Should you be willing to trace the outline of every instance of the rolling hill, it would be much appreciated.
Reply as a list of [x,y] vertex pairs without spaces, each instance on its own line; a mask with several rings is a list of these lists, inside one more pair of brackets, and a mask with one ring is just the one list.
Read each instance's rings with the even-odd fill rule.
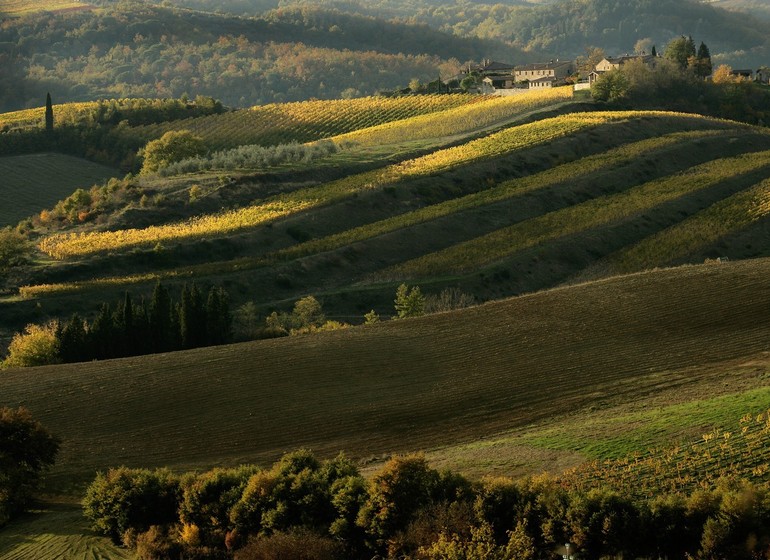
[[[325,456],[343,450],[359,459],[375,458],[393,452],[444,447],[567,416],[578,411],[665,401],[700,400],[766,385],[768,321],[765,311],[770,297],[765,281],[770,261],[761,260],[717,265],[701,265],[626,276],[547,291],[449,313],[328,333],[121,360],[4,371],[0,384],[6,405],[24,405],[64,439],[61,457],[50,478],[59,490],[89,479],[95,470],[118,464],[186,468],[271,460],[284,452],[304,445]],[[672,425],[659,439],[680,436],[703,427]],[[735,418],[708,418],[709,422],[730,422]]]
[[[480,115],[494,115],[492,100],[401,120],[330,139],[351,145],[320,160],[254,174],[235,170],[224,184],[220,172],[129,180],[118,192],[119,206],[67,203],[68,211],[91,216],[85,223],[51,222],[37,231],[43,262],[29,269],[21,299],[5,300],[6,328],[20,328],[33,306],[44,306],[52,315],[65,316],[75,310],[88,314],[129,288],[147,297],[157,279],[174,284],[190,281],[229,285],[235,307],[252,300],[266,314],[310,293],[320,298],[331,316],[359,319],[370,309],[387,316],[397,284],[406,281],[436,294],[446,287],[457,287],[483,301],[556,286],[560,283],[719,257],[766,256],[762,241],[767,222],[764,195],[770,158],[770,136],[761,128],[686,114],[659,112],[571,112],[559,97],[534,105],[508,100],[487,126],[496,133],[480,132]],[[658,238],[666,238],[667,252],[644,252],[644,246],[659,246]],[[719,231],[708,226],[711,214],[724,217]],[[459,118],[476,111],[463,135]]]
[[[626,455],[694,440],[768,407],[768,258],[767,245],[770,136],[765,128],[688,113],[605,109],[566,89],[505,98],[452,97],[318,101],[208,115],[156,125],[117,125],[118,134],[148,140],[168,131],[193,128],[209,142],[220,142],[224,161],[235,143],[269,138],[304,141],[297,154],[323,141],[335,149],[311,156],[222,166],[170,167],[162,174],[132,175],[69,198],[23,225],[38,246],[17,293],[0,299],[0,315],[6,336],[28,322],[80,313],[91,318],[100,304],[132,291],[136,301],[147,296],[158,279],[175,288],[190,281],[227,287],[234,308],[253,302],[262,318],[310,293],[319,298],[329,318],[361,323],[369,309],[389,317],[396,286],[405,281],[433,295],[450,286],[487,303],[468,309],[335,331],[117,360],[4,370],[0,378],[4,406],[24,405],[65,442],[46,489],[72,500],[98,470],[117,465],[198,469],[249,462],[265,463],[301,446],[327,457],[342,449],[372,470],[393,453],[425,449],[431,461],[477,478],[489,474],[516,475],[581,466],[587,461],[623,461]],[[82,545],[63,536],[82,533],[69,504],[48,512],[62,525],[54,539],[32,537],[42,518],[21,522],[9,540],[0,539],[0,558],[19,558],[31,550],[50,555]],[[268,141],[249,150],[287,150]],[[104,542],[83,543],[84,556]]]
[[0,174],[3,178],[2,196],[9,200],[14,200],[13,204],[5,204],[0,211],[0,226],[13,225],[39,212],[44,208],[53,206],[58,201],[68,196],[76,189],[100,183],[119,174],[117,170],[79,158],[53,153],[45,153],[31,155],[0,157]]

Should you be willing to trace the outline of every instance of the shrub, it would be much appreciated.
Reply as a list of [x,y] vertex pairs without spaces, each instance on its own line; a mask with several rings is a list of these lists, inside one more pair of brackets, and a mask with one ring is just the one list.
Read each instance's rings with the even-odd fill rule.
[[152,471],[143,469],[120,468],[110,469],[106,474],[100,473],[88,488],[82,503],[85,517],[90,521],[93,529],[112,538],[115,542],[119,542],[125,532],[131,530],[141,533],[149,530],[151,526],[171,524],[177,520],[179,481],[166,469]]
[[430,295],[425,298],[424,306],[424,310],[426,314],[448,311],[470,307],[476,305],[476,301],[474,296],[463,292],[458,288],[446,288],[438,295]]
[[252,538],[246,546],[235,553],[234,560],[335,560],[340,558],[340,546],[329,538],[317,534],[305,529],[298,529],[288,532],[278,532],[268,536]]
[[265,536],[278,531],[285,531],[302,527],[323,535],[334,534],[344,538],[360,534],[353,525],[360,505],[364,500],[365,485],[356,468],[350,461],[341,456],[330,461],[320,462],[308,450],[300,450],[286,455],[268,471],[261,471],[251,476],[240,499],[231,510],[231,519],[235,534],[240,538],[255,535]]
[[141,560],[176,560],[181,558],[181,546],[171,538],[166,527],[152,525],[147,531],[140,533],[136,536],[135,547],[137,557]]
[[192,545],[196,539],[200,544],[224,547],[226,533],[231,529],[229,514],[234,504],[238,502],[248,481],[258,471],[257,467],[247,465],[232,469],[215,469],[199,475],[190,475],[181,481],[181,496],[179,508],[179,517],[184,526],[185,542]]
[[419,510],[431,504],[434,492],[440,480],[439,473],[429,467],[424,456],[420,455],[397,456],[388,462],[372,481],[367,502],[359,513],[357,523],[364,528],[372,541],[372,545],[382,551],[386,550],[389,542],[400,532],[404,531]]
[[59,346],[57,334],[57,324],[53,322],[44,325],[28,324],[23,333],[15,334],[8,348],[8,357],[1,363],[4,368],[14,367],[28,367],[52,364],[59,362]]
[[25,263],[31,250],[31,246],[25,237],[17,231],[7,227],[5,228],[0,228],[0,281],[4,278],[12,268]]

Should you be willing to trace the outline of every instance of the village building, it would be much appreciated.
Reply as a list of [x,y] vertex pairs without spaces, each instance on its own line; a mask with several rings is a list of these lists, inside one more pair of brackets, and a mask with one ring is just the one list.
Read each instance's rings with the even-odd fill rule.
[[555,61],[517,66],[490,60],[484,60],[482,64],[475,66],[470,66],[459,76],[452,78],[461,82],[466,76],[476,76],[480,83],[479,91],[483,93],[505,95],[517,93],[529,89],[541,89],[564,85],[567,77],[574,73],[574,63],[570,61]]
[[573,74],[574,70],[574,65],[572,61],[561,61],[557,60],[546,63],[536,63],[514,67],[514,78],[516,83],[528,83],[529,89],[540,89],[564,84],[567,77]]
[[638,60],[645,64],[652,65],[655,63],[656,57],[652,55],[644,54],[637,55],[626,55],[615,57],[606,57],[596,64],[593,71],[589,75],[589,83],[593,84],[599,76],[603,73],[610,71],[614,69],[618,69],[629,62]]
[[732,69],[730,75],[735,77],[747,80],[754,80],[754,71],[751,69]]

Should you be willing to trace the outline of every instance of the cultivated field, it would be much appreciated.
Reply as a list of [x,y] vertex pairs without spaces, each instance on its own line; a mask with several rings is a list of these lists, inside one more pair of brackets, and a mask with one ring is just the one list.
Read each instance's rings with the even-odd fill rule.
[[[129,202],[115,214],[37,239],[41,250],[60,261],[30,269],[30,285],[0,302],[5,325],[76,311],[90,317],[100,303],[120,297],[129,286],[139,300],[159,277],[176,289],[184,280],[227,286],[234,307],[254,300],[263,314],[290,307],[300,296],[316,294],[330,317],[357,322],[371,309],[390,317],[395,287],[404,279],[417,279],[426,294],[454,286],[490,303],[464,310],[325,333],[118,360],[3,371],[0,380],[4,406],[25,406],[64,441],[61,454],[46,488],[58,498],[0,534],[0,560],[34,557],[121,557],[107,544],[86,534],[73,503],[97,471],[119,465],[190,470],[252,462],[268,464],[285,452],[306,446],[325,458],[343,450],[371,472],[392,454],[424,449],[432,463],[478,478],[491,474],[511,476],[579,467],[595,479],[606,460],[609,483],[628,484],[628,456],[639,456],[640,476],[657,476],[671,460],[696,466],[710,477],[723,466],[702,459],[709,435],[748,427],[733,443],[736,453],[765,441],[766,431],[757,416],[770,408],[769,287],[770,259],[736,261],[767,226],[767,183],[770,172],[770,134],[764,129],[686,114],[641,111],[567,113],[567,98],[522,100],[480,120],[479,108],[493,100],[456,97],[457,105],[436,113],[426,98],[424,114],[383,124],[362,120],[368,100],[347,114],[337,105],[338,122],[321,129],[321,101],[303,133],[330,135],[368,123],[376,125],[335,139],[346,147],[321,163],[234,172],[227,176],[137,177],[120,196],[148,192],[143,206]],[[612,276],[618,270],[633,272],[673,262],[701,262],[706,251],[718,251],[732,261]],[[228,136],[225,117],[195,120],[213,135]],[[383,105],[372,118],[388,120],[391,109]],[[298,119],[299,107],[272,107]],[[698,474],[686,473],[677,484],[685,488]],[[458,126],[447,126],[446,115],[456,115]],[[132,227],[130,216],[140,217],[142,227]],[[733,451],[720,447],[723,461]],[[766,471],[748,474],[762,481]]]
[[34,0],[0,0],[0,14],[6,15],[14,17],[29,15],[42,11],[64,11],[88,9],[94,7],[86,2],[82,2],[79,0],[48,0],[41,2]]
[[765,350],[770,324],[765,311],[770,300],[765,278],[770,270],[770,260],[665,270],[553,290],[457,312],[337,332],[108,362],[6,371],[0,381],[5,404],[23,404],[64,439],[62,455],[52,477],[55,487],[66,491],[71,483],[87,481],[95,470],[118,464],[188,468],[252,461],[270,461],[286,451],[305,445],[325,456],[341,450],[365,460],[393,452],[429,448],[476,440],[574,411],[656,399],[671,389],[671,399],[702,399],[766,384],[753,360]]
[[82,159],[55,153],[42,153],[29,155],[0,157],[0,176],[2,180],[0,190],[4,200],[9,202],[0,205],[0,225],[14,225],[22,219],[35,215],[72,193],[77,188],[87,188],[119,174],[117,170]]

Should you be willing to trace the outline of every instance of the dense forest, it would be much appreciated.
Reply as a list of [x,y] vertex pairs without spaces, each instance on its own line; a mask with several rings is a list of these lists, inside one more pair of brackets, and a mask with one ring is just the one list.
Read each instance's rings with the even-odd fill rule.
[[237,107],[276,102],[361,96],[404,87],[415,79],[424,82],[451,77],[470,62],[491,59],[517,64],[549,58],[573,58],[585,54],[588,47],[600,47],[609,54],[630,52],[640,40],[661,50],[669,41],[684,34],[698,35],[709,44],[715,64],[755,68],[770,61],[770,49],[762,22],[753,18],[700,3],[669,0],[589,0],[536,4],[514,3],[482,4],[417,2],[343,0],[275,2],[188,0],[149,2],[96,0],[94,9],[3,19],[0,28],[0,112],[41,105],[42,92],[50,91],[56,102],[95,100],[100,98],[210,96]]
[[[668,0],[588,0],[545,2],[525,2],[514,0],[493,3],[439,2],[428,0],[380,0],[376,2],[362,2],[358,0],[324,0],[320,1],[292,0],[291,4],[318,5],[336,8],[348,12],[426,25],[465,37],[478,37],[499,40],[526,51],[540,51],[551,56],[576,57],[588,46],[600,47],[610,52],[629,52],[638,39],[649,38],[660,47],[684,32],[706,37],[718,61],[738,65],[756,66],[766,62],[768,47],[764,24],[754,17],[768,16],[767,7],[758,2],[734,0],[714,3]],[[241,13],[252,13],[256,10],[273,7],[271,2],[236,0],[215,3],[210,0],[172,0],[173,4],[208,10],[218,9]],[[717,7],[723,5],[731,11]],[[289,2],[277,2],[282,6]]]
[[476,60],[486,55],[502,55],[502,43],[455,37],[420,25],[404,25],[327,10],[300,8],[274,11],[255,18],[228,17],[130,2],[103,8],[59,14],[42,13],[30,18],[7,19],[0,28],[0,64],[6,69],[0,76],[0,111],[40,105],[41,92],[49,91],[58,102],[124,97],[170,97],[210,95],[233,107],[271,102],[364,95],[408,84],[414,78],[426,81],[456,73],[461,65],[457,60]]

